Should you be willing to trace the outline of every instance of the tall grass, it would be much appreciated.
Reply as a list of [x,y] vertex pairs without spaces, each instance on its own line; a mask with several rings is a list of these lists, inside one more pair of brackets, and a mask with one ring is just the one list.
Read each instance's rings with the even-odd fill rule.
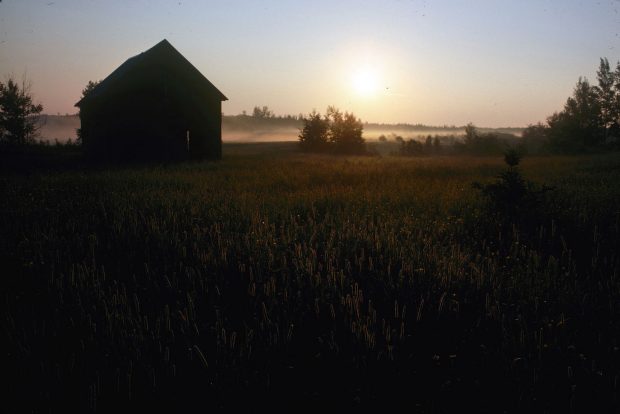
[[4,278],[2,325],[8,351],[2,364],[10,381],[8,399],[20,403],[24,411],[108,411],[115,407],[160,411],[198,406],[208,409],[309,408],[327,405],[335,409],[407,407],[419,412],[452,412],[465,407],[487,412],[611,411],[618,409],[619,342],[620,160],[617,155],[567,158],[532,158],[523,161],[522,170],[529,180],[554,186],[537,214],[507,225],[494,219],[471,182],[491,182],[502,169],[502,159],[458,157],[414,159],[249,154],[229,156],[219,163],[2,176],[0,180],[0,249]]

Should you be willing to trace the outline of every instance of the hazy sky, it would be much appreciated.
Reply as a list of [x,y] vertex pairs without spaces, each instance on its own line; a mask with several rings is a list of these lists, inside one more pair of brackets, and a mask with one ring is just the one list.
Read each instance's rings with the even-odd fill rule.
[[5,0],[0,1],[0,77],[11,73],[19,77],[26,71],[37,101],[43,103],[46,113],[75,113],[74,105],[87,81],[102,79],[127,59],[166,38],[230,99],[222,105],[225,114],[235,114],[266,104],[278,114],[322,111],[331,104],[354,112],[365,121],[463,125],[470,121],[480,126],[522,126],[542,120],[562,106],[581,74],[594,81],[600,57],[608,57],[613,66],[620,58],[620,0],[438,0],[434,1],[402,0],[225,1]]

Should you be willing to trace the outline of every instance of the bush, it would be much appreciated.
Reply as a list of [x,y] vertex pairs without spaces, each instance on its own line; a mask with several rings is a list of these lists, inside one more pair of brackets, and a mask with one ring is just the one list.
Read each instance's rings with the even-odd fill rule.
[[541,201],[542,194],[552,189],[546,186],[539,187],[533,183],[524,179],[518,169],[518,165],[522,157],[520,153],[514,149],[510,149],[505,152],[504,161],[508,165],[508,169],[503,172],[498,176],[499,180],[493,183],[482,185],[478,182],[473,183],[473,187],[479,189],[487,201],[487,207],[489,208],[491,215],[503,221],[507,221],[511,222],[523,217],[523,213],[528,214],[533,214],[537,209]]

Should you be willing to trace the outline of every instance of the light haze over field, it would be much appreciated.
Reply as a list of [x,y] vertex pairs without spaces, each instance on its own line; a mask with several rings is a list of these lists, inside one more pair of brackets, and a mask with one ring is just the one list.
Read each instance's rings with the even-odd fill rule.
[[101,80],[128,58],[149,48],[166,38],[231,100],[223,104],[224,114],[237,114],[256,105],[267,105],[277,114],[298,114],[332,105],[351,111],[367,122],[443,124],[463,125],[468,122],[487,127],[522,126],[540,121],[561,108],[580,75],[594,81],[600,57],[607,57],[614,67],[620,56],[620,1],[525,0],[369,1],[159,1],[5,0],[0,3],[0,76],[27,74],[33,85],[32,91],[47,113],[75,113],[74,106],[88,80]]

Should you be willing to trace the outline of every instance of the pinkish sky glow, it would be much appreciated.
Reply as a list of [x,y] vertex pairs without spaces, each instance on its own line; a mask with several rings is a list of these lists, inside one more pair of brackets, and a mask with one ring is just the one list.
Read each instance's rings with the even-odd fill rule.
[[594,81],[600,57],[607,57],[614,66],[620,58],[620,1],[528,0],[365,1],[361,0],[271,1],[230,0],[222,1],[165,1],[3,0],[0,4],[0,76],[28,74],[36,100],[43,104],[46,113],[75,113],[74,105],[87,81],[102,79],[123,62],[166,38],[229,98],[222,108],[227,115],[267,104],[277,114],[296,114],[325,109],[330,104],[353,112],[365,121],[463,125],[470,121],[481,126],[522,126],[544,120],[551,113],[561,108],[580,75]]

